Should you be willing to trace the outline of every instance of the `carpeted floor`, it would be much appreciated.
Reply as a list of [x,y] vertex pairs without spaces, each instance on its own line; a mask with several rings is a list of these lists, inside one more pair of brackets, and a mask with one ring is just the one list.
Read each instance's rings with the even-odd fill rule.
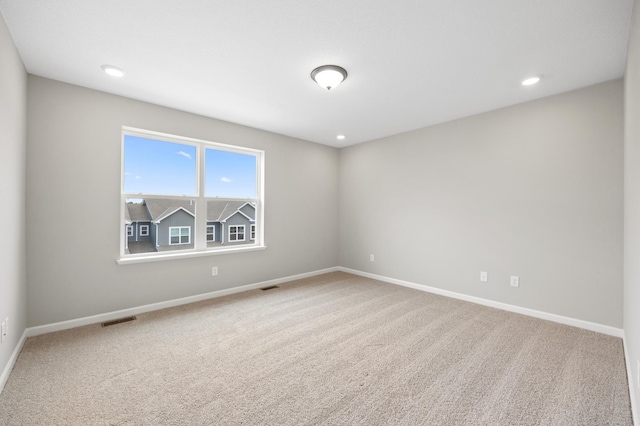
[[136,321],[105,327],[95,325],[29,338],[0,397],[0,425],[352,425],[631,425],[631,418],[622,342],[617,338],[338,272],[288,283],[267,291],[259,290],[141,315]]

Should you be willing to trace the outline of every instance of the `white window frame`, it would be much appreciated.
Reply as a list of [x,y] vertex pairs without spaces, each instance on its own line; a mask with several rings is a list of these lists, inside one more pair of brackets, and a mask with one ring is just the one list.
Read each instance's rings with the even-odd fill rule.
[[[169,227],[169,245],[184,245],[191,244],[191,227],[189,226],[176,226],[174,227]],[[177,229],[179,230],[178,235],[179,242],[175,243],[172,242],[172,230],[175,230],[173,229]],[[182,230],[183,230],[186,229],[187,231],[187,242],[182,242],[182,236],[183,238]]]
[[139,225],[139,236],[143,237],[144,236],[149,236],[149,225]]
[[133,225],[126,225],[126,231],[127,237],[132,237],[134,236]]
[[[215,225],[207,225],[206,230],[206,242],[215,241]],[[209,231],[210,227],[212,232],[210,234]],[[209,236],[211,236],[211,239],[209,239]]]
[[250,227],[250,239],[251,241],[255,240],[256,226],[255,224],[251,224]]
[[[265,152],[260,150],[164,133],[123,126],[121,140],[121,191],[120,214],[122,225],[126,225],[125,220],[125,203],[127,199],[142,199],[146,197],[174,199],[187,199],[195,201],[195,219],[194,228],[190,235],[190,243],[194,246],[183,250],[178,250],[133,254],[127,253],[127,245],[128,237],[125,233],[121,234],[120,249],[120,256],[115,260],[119,264],[125,264],[169,260],[174,259],[236,253],[266,249],[264,234],[264,224]],[[240,245],[207,247],[206,221],[206,206],[209,199],[226,200],[226,198],[208,198],[204,196],[205,182],[205,152],[207,148],[249,155],[256,157],[256,198],[241,200],[254,203],[257,228],[256,239],[249,244]],[[128,193],[124,192],[125,175],[124,166],[125,136],[134,136],[161,141],[196,146],[196,195],[180,196],[173,195]],[[228,198],[229,201],[237,201],[241,199]],[[245,239],[236,242],[247,241],[245,228]],[[169,244],[175,247],[178,244]],[[171,239],[169,234],[169,243]]]
[[[239,242],[246,241],[246,229],[245,225],[228,225],[228,242]],[[237,228],[242,228],[242,233],[243,239],[237,239],[237,235],[239,234]],[[236,237],[236,239],[231,239],[232,232],[232,228],[236,228],[236,231],[233,233]]]

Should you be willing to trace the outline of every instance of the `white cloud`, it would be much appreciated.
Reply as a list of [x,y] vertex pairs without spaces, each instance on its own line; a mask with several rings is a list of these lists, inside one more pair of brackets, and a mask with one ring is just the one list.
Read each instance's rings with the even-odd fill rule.
[[135,176],[135,179],[140,179],[143,177],[139,176]]
[[231,178],[223,177],[219,180],[224,183],[228,183],[232,182]]
[[176,154],[181,155],[188,159],[192,159],[192,156],[189,154],[183,151],[176,152],[178,153]]

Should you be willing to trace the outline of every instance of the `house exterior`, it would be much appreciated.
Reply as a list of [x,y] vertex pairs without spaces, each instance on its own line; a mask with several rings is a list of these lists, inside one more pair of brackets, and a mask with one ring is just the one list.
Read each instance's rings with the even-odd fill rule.
[[252,202],[234,201],[212,200],[207,202],[207,246],[212,247],[222,245],[229,246],[253,243],[255,240],[256,229],[255,228],[255,206]]
[[128,251],[130,243],[134,243],[132,249],[136,246],[151,246],[152,237],[151,234],[153,228],[151,218],[145,204],[127,203],[125,207],[125,225],[126,245],[125,247]]
[[[194,248],[195,234],[195,204],[192,200],[147,198],[138,202],[127,202],[125,206],[125,226],[126,244],[125,249],[127,253],[137,253],[191,249]],[[256,234],[255,211],[255,206],[252,202],[238,201],[208,200],[207,205],[206,238],[207,247],[230,246],[254,243]]]

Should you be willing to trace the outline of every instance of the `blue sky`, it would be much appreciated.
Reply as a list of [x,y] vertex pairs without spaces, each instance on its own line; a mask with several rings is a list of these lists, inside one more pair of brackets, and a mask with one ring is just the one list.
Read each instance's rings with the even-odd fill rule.
[[[191,145],[168,142],[127,135],[125,135],[124,146],[124,193],[133,193],[196,196],[196,147]],[[243,198],[256,198],[256,156],[235,153],[206,148],[205,161],[205,196],[210,197]]]

